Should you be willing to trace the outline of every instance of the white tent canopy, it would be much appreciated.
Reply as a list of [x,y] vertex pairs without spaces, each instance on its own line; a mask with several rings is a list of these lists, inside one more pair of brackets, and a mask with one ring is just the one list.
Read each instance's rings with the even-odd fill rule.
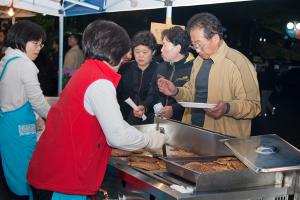
[[63,50],[63,31],[64,17],[70,16],[74,16],[107,12],[115,12],[136,10],[153,9],[168,7],[168,8],[173,7],[213,4],[246,1],[250,0],[0,0],[0,6],[10,7],[13,1],[13,7],[34,12],[55,16],[58,16],[60,20],[59,35],[60,40],[59,43],[60,47],[59,60],[59,93],[62,89],[62,84]]
[[[248,1],[248,0],[0,0],[0,5],[5,6],[10,6],[13,1],[14,7],[17,8],[50,15],[57,16],[63,15],[64,16],[72,16],[77,15],[98,13],[105,12],[112,12],[127,11],[136,10],[153,9],[166,7],[166,3],[174,7],[186,6],[201,5],[223,3],[233,2]],[[72,10],[72,9],[78,12],[69,14],[68,10]],[[89,9],[89,11],[84,11],[85,9]]]

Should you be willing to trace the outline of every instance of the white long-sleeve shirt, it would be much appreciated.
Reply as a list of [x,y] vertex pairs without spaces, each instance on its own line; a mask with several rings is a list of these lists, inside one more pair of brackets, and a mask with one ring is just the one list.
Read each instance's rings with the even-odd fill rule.
[[148,134],[142,133],[132,126],[131,126],[123,119],[118,102],[116,96],[116,91],[113,85],[110,81],[102,79],[93,82],[87,89],[84,96],[84,107],[87,112],[92,115],[96,117],[101,125],[107,140],[107,142],[110,146],[121,149],[131,151],[138,149],[143,148],[148,144],[150,139]]
[[0,82],[0,105],[3,112],[11,111],[19,108],[24,105],[28,100],[36,113],[37,112],[41,117],[46,118],[49,110],[50,106],[45,99],[40,86],[37,75],[39,71],[33,62],[27,57],[25,53],[17,49],[13,49],[9,47],[6,51],[4,56],[0,63],[0,75],[2,72],[5,64],[7,60],[15,56],[19,57],[9,63]]

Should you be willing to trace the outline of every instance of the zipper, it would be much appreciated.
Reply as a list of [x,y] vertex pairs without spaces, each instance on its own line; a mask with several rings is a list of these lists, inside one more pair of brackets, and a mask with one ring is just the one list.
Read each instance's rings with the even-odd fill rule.
[[142,86],[143,78],[144,71],[142,71],[141,76],[140,82],[138,90],[137,96],[136,96],[138,100],[139,101],[135,103],[139,103],[140,99],[139,94],[140,96],[140,91]]
[[[172,81],[175,71],[175,64],[172,62],[170,62],[170,64],[172,68],[172,72],[169,80]],[[169,96],[167,96],[165,106],[167,106],[169,98]]]

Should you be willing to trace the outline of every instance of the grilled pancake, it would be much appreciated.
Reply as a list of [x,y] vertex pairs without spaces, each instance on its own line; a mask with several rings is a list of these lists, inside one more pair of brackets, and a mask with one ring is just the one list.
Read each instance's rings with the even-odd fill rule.
[[219,172],[237,169],[243,168],[247,167],[245,165],[235,158],[233,156],[233,159],[229,158],[226,158],[222,160],[219,160],[211,162],[191,162],[187,163],[184,165],[182,166],[184,167],[191,170],[199,172]]
[[166,169],[166,165],[165,161],[161,160],[160,160],[156,163],[159,165],[160,169]]
[[191,152],[185,151],[187,150],[172,148],[174,149],[170,149],[170,152],[169,150],[168,155],[170,155],[178,157],[182,157],[195,156],[195,154]]
[[143,169],[148,171],[159,170],[160,168],[160,167],[157,162],[144,162],[140,161],[138,162],[132,161],[127,164],[130,166],[136,168]]
[[144,149],[140,149],[133,151],[132,152],[118,149],[112,149],[111,156],[114,157],[128,157],[134,154],[142,154],[144,151]]
[[246,165],[245,165],[241,162],[237,160],[235,161],[230,161],[227,165],[228,167],[234,169],[238,169],[247,168]]
[[131,156],[128,158],[130,162],[143,162],[154,163],[159,161],[159,159],[148,156]]
[[234,161],[238,161],[239,160],[235,157],[221,157],[223,158],[219,158],[215,161],[214,162],[218,164],[225,165],[227,165],[228,162]]
[[133,153],[128,151],[117,149],[112,149],[111,156],[114,157],[127,157],[133,154]]

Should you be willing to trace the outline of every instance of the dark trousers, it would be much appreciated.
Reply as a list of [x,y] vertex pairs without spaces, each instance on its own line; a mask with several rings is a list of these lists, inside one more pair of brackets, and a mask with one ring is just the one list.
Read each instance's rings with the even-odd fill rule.
[[33,200],[51,200],[52,198],[53,192],[51,191],[36,189],[32,187],[31,187],[33,195]]

